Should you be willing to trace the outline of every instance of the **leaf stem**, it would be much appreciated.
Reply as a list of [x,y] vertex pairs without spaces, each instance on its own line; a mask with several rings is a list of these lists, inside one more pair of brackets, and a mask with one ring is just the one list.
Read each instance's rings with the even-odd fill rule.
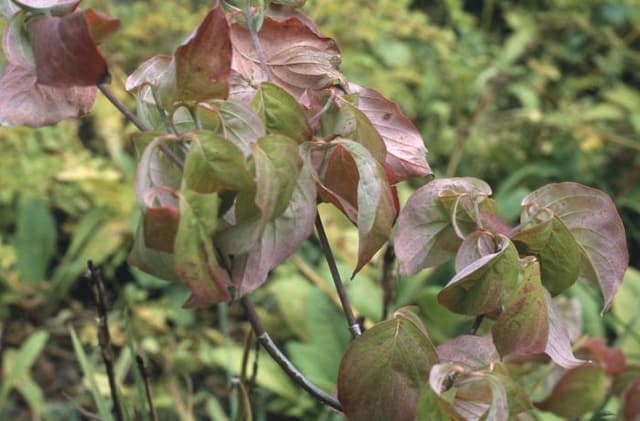
[[361,329],[355,318],[344,284],[342,280],[325,231],[320,215],[318,213],[315,223],[316,229],[321,247],[323,251],[331,273],[338,296],[339,296],[343,311],[347,320],[349,328],[353,338],[355,338],[361,335]]
[[250,33],[251,38],[261,69],[264,73],[267,80],[271,80],[271,77],[268,66],[267,67],[266,57],[262,48],[258,34],[255,25],[254,17],[253,13],[251,9],[251,0],[246,0],[244,13],[247,21],[247,26]]
[[94,266],[92,261],[89,261],[87,275],[91,283],[92,291],[98,314],[97,322],[98,328],[98,340],[101,352],[106,369],[113,405],[112,411],[116,420],[121,421],[124,419],[122,409],[119,398],[117,388],[114,369],[114,357],[109,330],[107,314],[107,308],[104,290],[104,285],[101,274]]
[[382,320],[386,319],[389,313],[389,309],[392,303],[394,295],[394,289],[393,287],[395,278],[393,272],[395,260],[395,254],[393,246],[391,242],[389,242],[383,258],[382,282],[383,294],[383,299]]
[[287,358],[275,344],[262,324],[249,297],[245,296],[239,300],[242,306],[260,343],[270,355],[292,380],[318,400],[339,411],[343,411],[341,405],[336,399],[320,389],[308,380],[304,376]]
[[470,335],[476,335],[484,319],[484,315],[478,315],[474,320],[469,332]]
[[102,84],[97,87],[107,99],[132,123],[141,131],[150,131],[151,129],[125,106],[112,92],[107,85]]
[[153,86],[149,86],[149,90],[150,89],[158,112],[167,132],[171,134],[176,134],[176,131],[165,112],[165,110],[161,107],[159,98],[157,94],[156,90]]

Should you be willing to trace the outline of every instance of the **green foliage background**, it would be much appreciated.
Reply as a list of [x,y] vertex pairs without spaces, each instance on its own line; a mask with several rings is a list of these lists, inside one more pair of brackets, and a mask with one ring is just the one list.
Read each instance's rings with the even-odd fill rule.
[[[627,228],[632,265],[640,268],[640,71],[640,5],[637,0],[608,1],[558,0],[411,1],[407,0],[309,0],[306,9],[324,33],[335,38],[343,53],[343,70],[351,81],[377,89],[398,102],[422,132],[430,154],[429,161],[438,176],[470,175],[488,180],[506,219],[516,218],[522,196],[545,183],[569,179],[594,186],[613,196]],[[222,305],[208,310],[186,311],[179,308],[188,293],[181,286],[168,284],[126,267],[125,261],[137,215],[132,186],[135,169],[129,136],[134,130],[100,97],[90,117],[38,130],[0,128],[0,352],[3,380],[0,389],[0,418],[81,419],[78,407],[97,408],[90,391],[107,397],[106,377],[96,347],[95,314],[87,282],[82,277],[87,259],[103,266],[113,307],[111,325],[118,354],[117,373],[128,408],[138,401],[131,349],[139,349],[149,361],[154,398],[162,419],[232,419],[242,412],[242,395],[231,379],[239,374],[248,327],[238,307]],[[275,271],[266,287],[254,295],[270,332],[306,375],[324,389],[333,393],[338,364],[349,337],[319,249],[310,241],[295,257]],[[210,1],[122,1],[88,0],[83,3],[122,18],[122,30],[102,47],[111,63],[114,91],[133,107],[133,101],[121,90],[127,73],[153,54],[170,53],[201,19]],[[565,302],[582,307],[581,322],[589,335],[604,336],[626,352],[630,361],[640,363],[640,322],[634,302],[640,294],[640,272],[631,268],[612,312],[600,319],[598,297],[584,286],[572,287]],[[260,355],[256,389],[253,393],[255,419],[333,419],[338,418],[296,389],[266,355]],[[452,271],[445,267],[397,282],[394,305],[418,304],[436,343],[465,330],[470,322],[437,306],[435,295]],[[356,311],[370,323],[381,320],[380,259],[348,285]],[[346,279],[355,263],[358,234],[335,211],[322,207]],[[67,326],[75,327],[96,381],[93,387],[77,363]],[[399,189],[404,200],[419,185],[417,181]]]

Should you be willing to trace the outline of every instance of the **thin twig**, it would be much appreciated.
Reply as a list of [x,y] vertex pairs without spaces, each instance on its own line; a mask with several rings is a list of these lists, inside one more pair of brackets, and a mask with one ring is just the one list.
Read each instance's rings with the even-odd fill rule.
[[262,324],[249,297],[244,295],[240,301],[255,333],[260,343],[270,355],[292,380],[318,400],[339,411],[342,411],[341,404],[333,397],[329,395],[308,380],[304,376],[287,358],[275,344]]
[[271,76],[267,65],[266,58],[264,51],[261,46],[260,40],[255,26],[254,16],[251,9],[251,0],[246,0],[244,13],[247,21],[247,26],[250,33],[251,39],[261,68],[264,73],[267,80],[271,80]]
[[394,288],[393,288],[395,279],[393,271],[395,260],[395,254],[393,245],[389,242],[383,258],[383,262],[382,279],[383,299],[382,320],[386,320],[394,297]]
[[148,88],[151,90],[152,96],[154,100],[155,105],[158,112],[167,132],[172,134],[176,134],[176,131],[161,105],[160,100],[157,94],[156,90],[152,85]]
[[141,355],[137,354],[136,357],[136,362],[143,381],[147,403],[149,408],[149,413],[151,417],[152,421],[157,421],[158,419],[157,413],[154,405],[150,388],[150,383],[144,362],[144,361]]
[[107,85],[102,84],[97,87],[113,105],[132,123],[141,131],[150,131],[151,129],[125,106],[113,93],[108,87]]
[[89,261],[87,275],[92,285],[92,290],[98,313],[97,323],[98,327],[98,339],[109,382],[110,390],[113,403],[112,411],[117,421],[123,421],[123,414],[118,395],[114,369],[114,357],[109,330],[107,314],[107,308],[103,281],[100,272],[94,266],[92,261]]
[[361,329],[355,318],[344,284],[342,280],[325,231],[320,215],[318,213],[315,223],[316,229],[321,247],[325,255],[334,283],[337,292],[341,302],[343,311],[347,320],[349,329],[354,339],[355,338],[361,335]]
[[472,335],[476,335],[484,319],[484,315],[480,315],[475,318],[471,328],[470,329],[469,334]]

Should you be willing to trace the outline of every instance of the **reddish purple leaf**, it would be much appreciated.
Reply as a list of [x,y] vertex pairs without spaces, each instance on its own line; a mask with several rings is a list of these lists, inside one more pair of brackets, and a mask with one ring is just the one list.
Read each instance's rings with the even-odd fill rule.
[[592,364],[588,364],[567,371],[563,375],[557,382],[553,388],[550,394],[545,400],[535,403],[536,407],[543,410],[548,411],[567,419],[578,418],[587,413],[595,410],[603,403],[606,393],[606,377],[603,368]]
[[[320,89],[332,85],[335,80],[339,80],[343,77],[338,70],[341,60],[339,51],[335,43],[332,39],[320,36],[315,33],[303,22],[295,18],[279,21],[266,16],[258,36],[264,53],[269,74],[272,81],[285,89],[297,99],[307,88]],[[268,78],[263,74],[249,31],[241,23],[236,23],[231,26],[231,39],[234,51],[232,67],[246,79],[256,82],[264,81]]]
[[387,154],[385,165],[389,168],[392,174],[392,184],[401,181],[414,177],[426,176],[432,173],[426,159],[427,151],[421,135],[410,119],[403,114],[396,103],[387,99],[381,94],[375,90],[350,84],[350,89],[359,95],[357,107],[366,115],[382,137],[386,146]]
[[7,127],[22,125],[33,127],[39,127],[54,124],[64,119],[79,117],[89,112],[94,102],[97,89],[93,87],[75,87],[59,88],[41,85],[36,82],[35,69],[9,63],[6,68],[5,72],[0,79],[0,125]]
[[546,294],[541,282],[539,262],[534,258],[530,257],[522,263],[520,284],[507,299],[504,305],[504,309],[492,327],[492,332],[495,345],[501,356],[514,355],[524,356],[541,353],[545,351],[549,334],[549,319],[546,306]]
[[146,246],[146,233],[144,229],[145,223],[141,222],[138,227],[131,251],[127,259],[128,263],[147,273],[162,279],[172,281],[178,281],[179,278],[175,270],[174,254],[158,250],[155,250]]
[[640,377],[626,390],[624,397],[622,413],[625,420],[632,420],[637,421],[640,417]]
[[[119,21],[93,12],[89,9],[72,13],[63,17],[48,16],[38,19],[32,23],[30,32],[36,66],[38,83],[46,85],[62,87],[69,86],[94,86],[110,80],[106,62],[96,47],[96,41],[92,37],[90,23],[95,26],[99,23],[108,27],[119,26]],[[91,15],[91,22],[86,18]],[[101,28],[100,33],[105,30]]]
[[500,356],[497,351],[491,336],[463,335],[450,340],[442,344],[438,345],[437,350],[438,357],[442,363],[454,363],[463,365],[467,370],[476,370],[487,367],[500,360]]
[[401,271],[408,275],[413,274],[424,268],[441,264],[457,250],[461,242],[460,238],[456,234],[452,224],[452,217],[449,211],[442,203],[443,199],[455,201],[459,196],[472,197],[485,197],[491,195],[491,189],[484,181],[470,177],[462,178],[435,179],[416,191],[409,199],[400,213],[396,237],[394,243]]
[[614,376],[624,371],[627,367],[625,354],[620,349],[609,347],[607,346],[602,338],[589,338],[582,343],[581,350],[586,350],[590,355],[592,360],[598,361],[605,369],[607,375]]
[[555,307],[552,301],[549,293],[545,291],[549,321],[548,338],[545,352],[554,362],[562,367],[569,369],[582,365],[586,362],[575,358],[571,346],[569,333],[564,323],[560,314]]
[[496,252],[496,238],[490,232],[482,230],[477,230],[465,238],[459,248],[456,254],[455,267],[456,272],[462,271],[463,269],[477,260],[485,256]]
[[144,238],[145,246],[151,249],[161,251],[172,254],[174,251],[174,243],[178,227],[180,215],[178,209],[170,206],[164,206],[157,208],[147,208],[143,216],[144,233]]
[[120,20],[107,15],[93,10],[94,9],[88,9],[84,11],[86,23],[87,23],[91,37],[95,44],[98,45],[113,34],[120,28]]
[[587,280],[598,284],[604,297],[604,311],[609,308],[621,282],[629,262],[629,258],[624,227],[613,202],[607,195],[596,189],[572,182],[564,182],[545,186],[533,192],[523,200],[524,217],[539,208],[547,208],[564,223],[574,237],[581,249],[582,259],[580,276]]
[[176,70],[177,100],[182,101],[199,101],[217,98],[227,98],[229,90],[228,81],[231,69],[232,50],[229,35],[229,27],[222,7],[219,3],[214,9],[210,11],[203,21],[187,41],[177,48],[175,55]]

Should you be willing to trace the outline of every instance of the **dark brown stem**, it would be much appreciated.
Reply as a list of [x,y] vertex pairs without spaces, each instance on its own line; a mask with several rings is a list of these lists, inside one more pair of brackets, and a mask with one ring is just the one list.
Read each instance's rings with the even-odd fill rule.
[[481,325],[484,318],[484,315],[480,315],[475,318],[471,328],[470,329],[469,334],[471,335],[475,335],[479,329]]
[[389,242],[383,258],[383,273],[382,277],[383,299],[382,320],[386,320],[394,297],[394,287],[393,289],[395,278],[393,272],[395,260],[395,254],[393,245]]
[[136,357],[136,362],[143,381],[147,403],[149,408],[149,412],[152,421],[158,421],[157,413],[154,405],[150,388],[150,384],[144,361],[141,355],[137,354]]
[[113,93],[108,87],[107,85],[102,84],[97,87],[109,101],[132,123],[141,131],[150,131],[151,129],[125,106]]
[[320,244],[328,264],[332,278],[342,306],[343,311],[347,320],[348,326],[353,338],[359,337],[361,333],[361,329],[355,318],[344,284],[342,280],[325,231],[320,215],[318,214],[316,218],[315,224]]
[[333,397],[329,395],[305,378],[301,372],[293,365],[275,344],[262,324],[249,297],[245,296],[239,300],[242,306],[260,343],[270,355],[292,380],[314,397],[329,406],[339,411],[342,411],[341,404]]
[[123,421],[123,416],[122,409],[120,404],[114,370],[114,357],[109,330],[107,314],[107,307],[105,298],[104,285],[100,272],[96,269],[90,260],[88,263],[88,271],[87,275],[91,283],[93,296],[97,307],[98,313],[97,323],[98,327],[98,336],[99,344],[106,369],[106,373],[108,378],[113,405],[112,411],[117,421]]

